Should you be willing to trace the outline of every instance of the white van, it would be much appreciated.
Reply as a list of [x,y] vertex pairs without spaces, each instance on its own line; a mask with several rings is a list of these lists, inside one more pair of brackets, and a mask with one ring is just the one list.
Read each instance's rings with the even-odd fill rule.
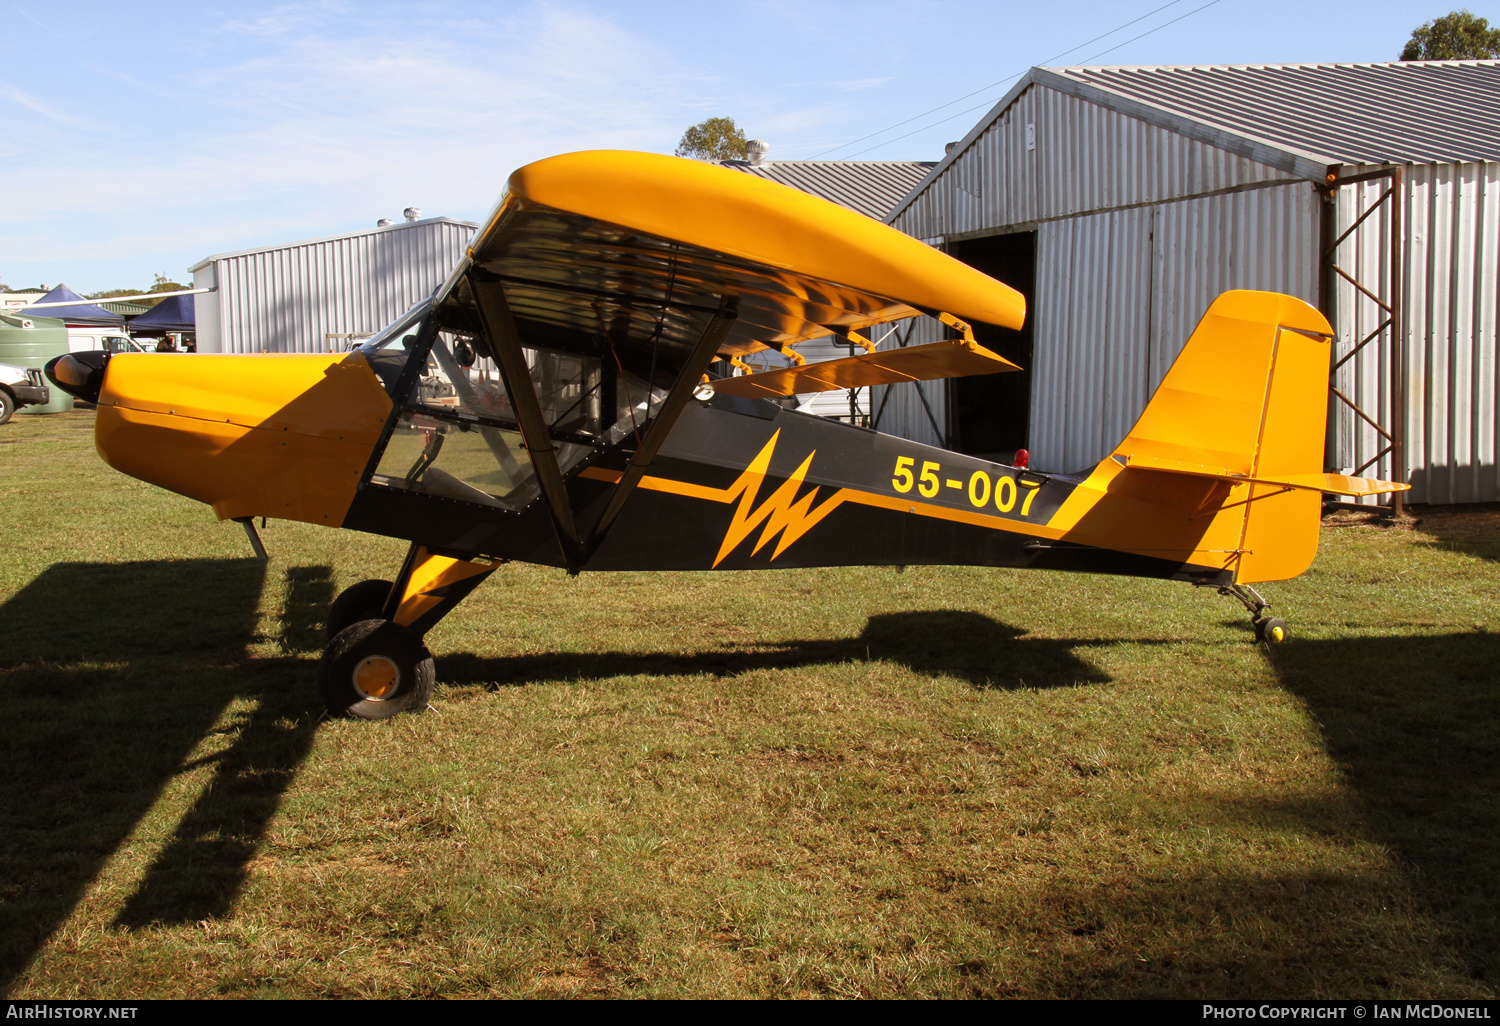
[[154,352],[154,347],[149,349],[124,334],[118,327],[75,327],[71,326],[67,328],[70,352],[102,351],[112,353],[131,353]]

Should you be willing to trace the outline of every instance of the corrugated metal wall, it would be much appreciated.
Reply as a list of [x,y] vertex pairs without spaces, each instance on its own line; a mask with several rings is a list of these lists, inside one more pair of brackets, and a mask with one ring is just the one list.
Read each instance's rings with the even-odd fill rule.
[[1102,459],[1122,437],[1144,405],[1148,387],[1146,359],[1150,335],[1150,302],[1153,267],[1151,227],[1153,208],[1147,207],[1047,222],[1038,233],[1030,446],[1034,467],[1064,471],[1077,469]]
[[1500,303],[1500,163],[1414,166],[1406,173],[1406,253],[1403,271],[1403,301],[1407,334],[1407,417],[1406,462],[1413,486],[1412,501],[1440,503],[1500,501],[1495,458],[1500,431],[1495,410],[1500,377],[1496,367],[1500,341],[1497,307]]
[[[1288,173],[1051,89],[1030,87],[891,223],[919,239],[946,236],[1230,189],[1263,182],[1293,180]],[[1028,124],[1033,126],[1034,147],[1028,148]]]
[[[1028,89],[892,223],[925,240],[1035,223],[1038,234],[1030,449],[1034,466],[1071,471],[1099,461],[1124,437],[1213,297],[1230,288],[1275,289],[1317,302],[1319,203],[1311,185],[1279,170],[1043,86]],[[893,387],[879,429],[939,445],[927,408],[945,426],[944,385],[928,383],[925,408],[911,385]],[[936,338],[935,327],[918,326],[918,341]]]
[[1039,227],[1033,390],[1030,446],[1035,467],[1076,471],[1100,461],[1124,438],[1213,298],[1230,289],[1260,289],[1286,293],[1317,302],[1319,199],[1309,183],[1297,182],[1279,186],[1217,195],[1048,222]]
[[[1408,501],[1439,504],[1500,501],[1496,456],[1500,441],[1496,394],[1500,392],[1500,315],[1500,165],[1487,163],[1406,166],[1403,171],[1404,248],[1400,291],[1405,343],[1405,464],[1412,487]],[[1390,424],[1390,336],[1383,333],[1334,374],[1334,384],[1384,426]],[[1378,295],[1388,298],[1392,220],[1386,203],[1338,247],[1337,263]],[[1340,403],[1334,409],[1333,459],[1342,470],[1353,473],[1386,445],[1376,430]],[[1345,354],[1380,324],[1384,315],[1376,304],[1342,279],[1337,284],[1334,318],[1339,356]],[[1337,194],[1339,233],[1379,199],[1389,183],[1379,179],[1342,188]],[[1395,474],[1388,456],[1363,471],[1367,476],[1390,477]],[[1350,175],[1373,168],[1348,168]]]
[[213,261],[218,303],[220,352],[327,352],[329,334],[374,333],[439,286],[462,257],[475,228],[462,222],[434,219],[426,222],[227,257]]

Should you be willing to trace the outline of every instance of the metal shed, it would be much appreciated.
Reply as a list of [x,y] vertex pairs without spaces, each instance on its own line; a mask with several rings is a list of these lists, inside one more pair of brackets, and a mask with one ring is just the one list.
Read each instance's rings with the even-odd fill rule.
[[210,256],[190,267],[195,287],[217,290],[197,296],[196,308],[198,352],[323,352],[345,348],[349,342],[376,332],[440,285],[462,256],[477,225],[473,222],[434,217],[285,245],[264,247]]
[[[1337,332],[1330,406],[1329,469],[1410,480],[1412,502],[1500,501],[1496,467],[1500,262],[1500,61],[1363,64],[1033,68],[895,208],[889,223],[1013,284],[1027,294],[1030,314],[1023,333],[992,331],[988,342],[1029,369],[1026,374],[883,388],[873,399],[879,429],[971,452],[1030,448],[1034,466],[1071,471],[1097,462],[1124,436],[1214,296],[1231,288],[1267,289],[1297,295],[1325,311]],[[887,346],[930,340],[933,324],[909,322]]]

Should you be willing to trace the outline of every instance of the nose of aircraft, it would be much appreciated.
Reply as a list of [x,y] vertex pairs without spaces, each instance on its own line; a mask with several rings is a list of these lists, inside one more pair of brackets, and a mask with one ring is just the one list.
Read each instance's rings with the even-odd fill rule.
[[393,406],[387,393],[362,353],[332,355],[259,354],[249,355],[184,355],[73,353],[49,363],[47,375],[67,392],[97,404],[95,439],[99,454],[116,470],[213,506],[220,519],[265,516],[337,526],[341,523]]
[[50,361],[45,365],[44,372],[53,384],[76,398],[92,403],[97,403],[110,353],[102,351],[90,351],[65,354]]

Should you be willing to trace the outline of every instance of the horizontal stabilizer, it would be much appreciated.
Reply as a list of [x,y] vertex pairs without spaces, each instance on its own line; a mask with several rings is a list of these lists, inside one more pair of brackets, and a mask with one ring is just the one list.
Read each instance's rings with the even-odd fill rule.
[[1154,457],[1129,455],[1124,457],[1127,466],[1195,476],[1208,477],[1235,483],[1251,483],[1328,493],[1356,496],[1364,496],[1409,490],[1410,485],[1393,482],[1328,473],[1280,474],[1253,477],[1232,472],[1226,468]]
[[750,398],[773,398],[798,394],[977,375],[1020,370],[1019,366],[976,343],[961,338],[922,345],[876,352],[830,361],[762,372],[744,376],[711,380],[709,384],[719,393]]

